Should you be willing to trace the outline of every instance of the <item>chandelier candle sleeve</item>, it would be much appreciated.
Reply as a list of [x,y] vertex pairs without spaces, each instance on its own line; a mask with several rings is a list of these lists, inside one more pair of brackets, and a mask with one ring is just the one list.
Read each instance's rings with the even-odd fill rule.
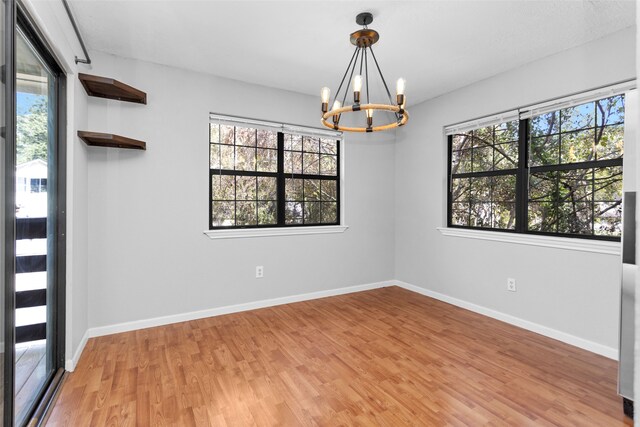
[[[378,42],[379,38],[378,32],[368,27],[373,21],[373,14],[364,12],[358,15],[355,22],[364,27],[350,34],[350,40],[355,49],[333,98],[334,102],[330,110],[328,110],[330,91],[328,87],[322,87],[321,94],[322,125],[332,129],[348,132],[374,132],[392,129],[406,124],[409,118],[409,113],[405,110],[406,98],[405,94],[406,82],[402,77],[396,81],[396,100],[394,101],[391,93],[373,49],[373,45]],[[341,125],[340,121],[343,113],[353,113],[364,109],[367,127],[356,127]],[[382,102],[375,100],[376,94],[370,91],[370,82],[377,77],[382,84],[384,91],[382,96],[387,95],[388,99]],[[349,95],[349,90],[353,90],[353,105],[343,105]],[[373,110],[380,110],[376,114],[378,125],[373,127]],[[364,90],[366,104],[359,104]]]

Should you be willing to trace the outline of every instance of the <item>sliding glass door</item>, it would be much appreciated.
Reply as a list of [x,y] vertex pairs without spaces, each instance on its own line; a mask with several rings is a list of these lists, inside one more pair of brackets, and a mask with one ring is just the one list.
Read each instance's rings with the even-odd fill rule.
[[3,184],[0,196],[3,203],[2,218],[4,225],[1,234],[3,251],[2,270],[3,326],[0,330],[3,347],[2,413],[4,426],[32,424],[42,414],[43,402],[51,393],[52,387],[61,377],[63,358],[65,249],[65,209],[64,126],[63,113],[64,76],[36,28],[13,0],[4,0],[0,5],[0,11],[6,18],[2,22],[0,46],[4,49],[0,116],[3,147],[1,151]]

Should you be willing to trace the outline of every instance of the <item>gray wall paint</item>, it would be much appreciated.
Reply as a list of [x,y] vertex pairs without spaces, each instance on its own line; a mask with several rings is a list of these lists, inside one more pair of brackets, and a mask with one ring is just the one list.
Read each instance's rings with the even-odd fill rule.
[[[411,110],[411,124],[398,132],[396,147],[396,243],[395,270],[397,279],[514,316],[617,349],[620,276],[620,259],[615,256],[442,236],[435,228],[446,224],[446,140],[443,134],[443,126],[635,77],[635,28],[629,28],[606,38],[551,56],[424,103]],[[506,277],[517,278],[517,293],[506,292]]]
[[[208,113],[213,112],[314,126],[319,126],[319,106],[317,98],[95,52],[92,73],[116,78],[148,93],[148,106],[92,98],[88,100],[90,130],[115,133],[147,141],[147,152],[89,147],[89,327],[96,327],[278,297],[393,279],[394,210],[393,205],[394,179],[394,133],[348,136],[345,142],[346,171],[344,175],[346,222],[350,227],[344,234],[211,240],[202,233],[208,226]],[[255,279],[256,265],[264,266],[265,278]]]

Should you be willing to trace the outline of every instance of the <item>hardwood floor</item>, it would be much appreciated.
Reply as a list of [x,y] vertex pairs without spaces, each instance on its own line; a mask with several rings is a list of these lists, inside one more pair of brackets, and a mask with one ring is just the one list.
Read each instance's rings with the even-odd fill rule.
[[603,357],[397,287],[376,290],[280,306],[90,339],[75,372],[67,377],[47,426],[264,425],[310,426],[314,425],[453,426],[504,425],[587,425],[602,426],[633,425],[622,413],[621,399],[616,394],[616,362]]

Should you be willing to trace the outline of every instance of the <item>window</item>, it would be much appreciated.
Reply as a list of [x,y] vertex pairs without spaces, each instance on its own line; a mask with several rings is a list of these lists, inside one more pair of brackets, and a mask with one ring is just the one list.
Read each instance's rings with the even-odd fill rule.
[[210,122],[210,229],[330,225],[339,225],[339,140],[334,137],[326,137],[280,129],[252,127],[216,121]]
[[47,179],[45,178],[31,178],[30,181],[30,187],[31,193],[37,193],[46,192],[47,190]]
[[448,138],[450,161],[448,226],[615,240],[619,240],[621,233],[622,195],[622,174],[624,135],[624,95],[618,95],[521,118],[450,133]]

